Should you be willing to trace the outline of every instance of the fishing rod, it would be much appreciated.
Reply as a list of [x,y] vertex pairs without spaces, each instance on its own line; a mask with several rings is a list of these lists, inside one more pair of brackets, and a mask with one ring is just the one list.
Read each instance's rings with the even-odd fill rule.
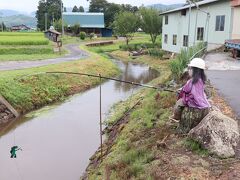
[[120,82],[133,85],[138,86],[154,89],[164,91],[170,92],[174,92],[175,93],[176,91],[169,89],[153,86],[151,85],[143,84],[135,82],[128,81],[124,80],[122,80],[115,78],[108,77],[99,75],[90,74],[84,73],[68,72],[61,72],[55,71],[57,72],[45,72],[48,74],[66,74],[79,75],[98,78],[109,80]]

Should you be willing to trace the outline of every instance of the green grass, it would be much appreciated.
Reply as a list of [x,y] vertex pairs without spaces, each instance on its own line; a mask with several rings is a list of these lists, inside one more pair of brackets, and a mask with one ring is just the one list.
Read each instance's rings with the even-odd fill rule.
[[91,39],[87,37],[85,40],[81,40],[80,37],[71,36],[67,35],[66,35],[62,38],[63,44],[79,44],[93,42],[98,41],[109,40],[113,40],[116,38],[112,37],[99,37],[96,39],[92,39],[91,41]]
[[9,61],[29,61],[44,60],[54,58],[62,57],[66,52],[67,51],[65,51],[60,54],[57,53],[53,54],[10,54],[0,55],[0,62]]
[[[113,108],[111,114],[112,114],[105,122],[106,126],[111,126],[113,124],[137,102],[142,98],[141,103],[132,111],[127,124],[125,124],[125,128],[119,133],[115,142],[111,149],[110,153],[98,167],[93,169],[90,168],[88,179],[92,180],[99,179],[106,179],[106,167],[109,167],[110,179],[114,179],[118,180],[125,179],[151,179],[150,171],[147,171],[150,169],[155,157],[154,152],[151,148],[157,141],[148,135],[144,135],[151,131],[154,128],[161,128],[166,121],[171,113],[170,108],[175,102],[175,96],[171,93],[165,92],[161,92],[159,96],[160,98],[156,100],[157,91],[149,89],[142,89],[127,100],[116,104]],[[144,56],[142,60],[140,60],[140,56],[136,61],[143,61],[152,67],[158,67],[158,69],[161,73],[160,77],[154,80],[149,84],[155,85],[166,82],[169,78],[171,74],[167,63],[163,61],[159,61],[154,58]]]
[[86,89],[99,83],[99,81],[97,78],[93,78],[81,76],[66,75],[62,74],[60,75],[40,74],[32,76],[28,76],[33,74],[40,73],[48,71],[61,71],[78,72],[96,74],[100,73],[106,76],[114,76],[119,72],[116,66],[109,60],[101,56],[92,53],[92,57],[84,60],[51,65],[35,68],[21,70],[7,71],[1,71],[0,74],[1,77],[0,82],[0,92],[18,111],[23,113],[40,107],[53,102],[62,100],[65,97],[71,94],[82,91]]
[[196,141],[195,141],[191,139],[188,138],[184,140],[183,143],[184,145],[192,151],[197,153],[198,154],[202,156],[207,156],[209,155],[209,151],[203,148],[202,148],[201,144]]

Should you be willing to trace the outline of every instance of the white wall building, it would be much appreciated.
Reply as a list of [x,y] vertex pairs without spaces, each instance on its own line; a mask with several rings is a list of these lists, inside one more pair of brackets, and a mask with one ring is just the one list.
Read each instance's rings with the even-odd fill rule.
[[[195,44],[201,41],[208,42],[208,50],[214,49],[224,44],[225,40],[231,39],[235,39],[240,38],[240,0],[206,0],[198,3],[184,6],[183,7],[168,11],[161,14],[163,17],[162,40],[162,48],[167,51],[179,53],[182,48],[186,48]],[[189,10],[191,5],[191,11]]]

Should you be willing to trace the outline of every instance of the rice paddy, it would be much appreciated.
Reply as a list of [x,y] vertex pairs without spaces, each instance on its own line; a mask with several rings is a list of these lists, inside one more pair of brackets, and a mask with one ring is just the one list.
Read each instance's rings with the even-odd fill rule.
[[60,56],[58,54],[54,54],[53,47],[53,43],[51,42],[46,38],[45,37],[43,33],[37,32],[0,32],[0,61],[13,61],[32,60],[36,60],[52,58]]

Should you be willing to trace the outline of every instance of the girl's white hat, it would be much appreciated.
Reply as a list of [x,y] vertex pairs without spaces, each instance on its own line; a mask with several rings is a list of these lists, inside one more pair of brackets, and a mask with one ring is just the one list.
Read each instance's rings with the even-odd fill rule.
[[191,60],[190,64],[187,65],[190,67],[195,67],[200,69],[204,69],[202,70],[206,69],[205,61],[203,59],[199,58],[195,58]]

